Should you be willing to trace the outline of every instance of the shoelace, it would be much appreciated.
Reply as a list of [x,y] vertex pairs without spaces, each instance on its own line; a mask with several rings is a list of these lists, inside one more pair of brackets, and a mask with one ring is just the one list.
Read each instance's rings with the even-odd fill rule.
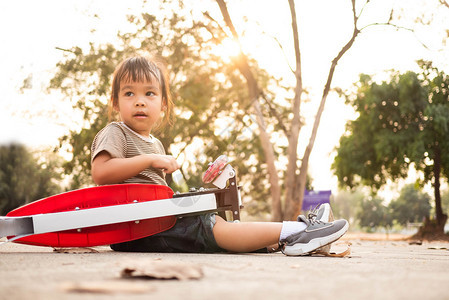
[[312,225],[316,223],[323,223],[322,221],[317,219],[318,210],[319,204],[315,207],[315,208],[308,212],[307,218]]

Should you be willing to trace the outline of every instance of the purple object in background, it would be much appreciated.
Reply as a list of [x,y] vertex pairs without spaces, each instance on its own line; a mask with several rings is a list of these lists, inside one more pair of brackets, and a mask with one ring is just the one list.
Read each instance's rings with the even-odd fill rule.
[[302,208],[303,211],[308,211],[313,209],[317,206],[326,203],[330,203],[331,190],[315,191],[309,191],[305,190]]

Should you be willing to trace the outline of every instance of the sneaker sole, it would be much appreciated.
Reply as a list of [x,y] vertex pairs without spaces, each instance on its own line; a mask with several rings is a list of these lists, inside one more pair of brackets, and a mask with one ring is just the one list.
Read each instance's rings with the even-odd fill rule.
[[328,236],[314,239],[310,241],[306,244],[297,243],[291,246],[285,246],[283,253],[289,256],[298,256],[307,254],[319,248],[327,245],[337,240],[347,232],[349,225],[347,221],[345,225],[338,231]]

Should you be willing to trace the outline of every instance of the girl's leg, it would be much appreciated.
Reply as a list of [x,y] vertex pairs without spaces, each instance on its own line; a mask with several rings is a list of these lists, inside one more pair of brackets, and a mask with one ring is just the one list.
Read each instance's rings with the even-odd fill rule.
[[253,222],[231,223],[226,221],[220,217],[216,215],[216,223],[213,229],[213,234],[218,245],[222,248],[232,252],[251,252],[266,247],[270,246],[279,242],[280,233],[282,228],[282,223],[270,222]]

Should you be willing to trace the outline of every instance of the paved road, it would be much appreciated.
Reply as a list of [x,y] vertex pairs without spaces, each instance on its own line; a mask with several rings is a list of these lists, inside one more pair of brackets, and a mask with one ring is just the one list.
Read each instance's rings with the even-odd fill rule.
[[[348,242],[352,243],[350,256],[343,258],[317,257],[287,257],[279,253],[271,254],[174,254],[148,253],[115,253],[104,247],[95,248],[99,253],[56,253],[48,248],[29,246],[10,243],[0,246],[0,299],[191,299],[372,299],[449,299],[449,243],[425,243],[421,245],[411,245],[403,241],[370,241],[355,239],[349,236],[334,247],[335,250],[342,250]],[[119,276],[121,271],[127,263],[147,264],[160,263],[188,264],[202,270],[204,276],[195,280],[158,280],[124,279]]]

